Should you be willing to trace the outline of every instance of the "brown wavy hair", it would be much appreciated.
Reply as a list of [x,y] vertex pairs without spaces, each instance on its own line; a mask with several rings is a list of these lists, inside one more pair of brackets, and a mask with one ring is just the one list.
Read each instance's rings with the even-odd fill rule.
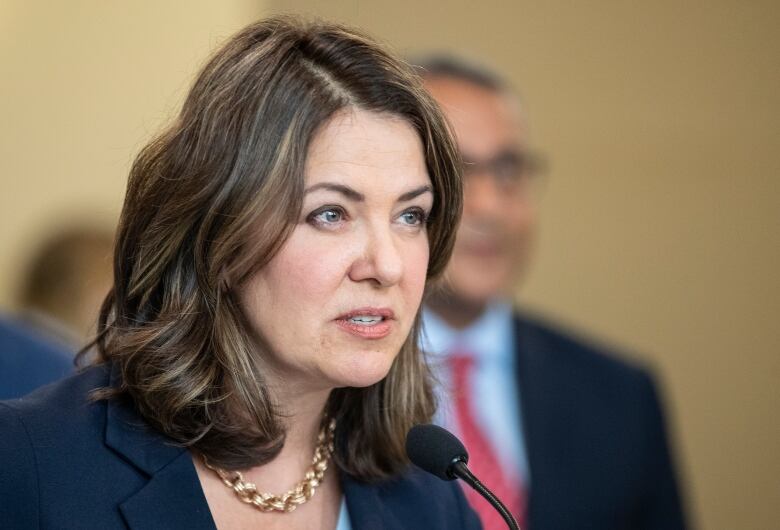
[[[102,305],[96,341],[99,362],[110,362],[121,371],[121,385],[99,391],[97,398],[129,398],[151,426],[228,470],[261,465],[277,456],[285,440],[279,412],[265,382],[262,357],[238,300],[238,286],[272,259],[292,230],[301,209],[305,160],[312,137],[336,113],[349,107],[390,114],[406,120],[419,133],[434,193],[434,205],[428,226],[430,253],[428,278],[438,277],[449,258],[461,209],[460,159],[446,122],[411,67],[391,55],[361,33],[341,26],[286,17],[275,17],[252,24],[233,37],[214,54],[197,77],[175,122],[141,151],[131,169],[115,247],[114,286]],[[429,371],[418,345],[419,315],[387,377],[370,387],[335,389],[331,394],[326,409],[338,422],[336,462],[344,472],[366,480],[391,476],[405,466],[404,436],[412,424],[428,421],[434,410]]]

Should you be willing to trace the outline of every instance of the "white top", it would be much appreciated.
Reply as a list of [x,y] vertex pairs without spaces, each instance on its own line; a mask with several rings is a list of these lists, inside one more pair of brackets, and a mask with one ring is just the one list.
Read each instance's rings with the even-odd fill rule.
[[352,530],[352,529],[346,504],[345,496],[342,496],[337,525],[336,530]]

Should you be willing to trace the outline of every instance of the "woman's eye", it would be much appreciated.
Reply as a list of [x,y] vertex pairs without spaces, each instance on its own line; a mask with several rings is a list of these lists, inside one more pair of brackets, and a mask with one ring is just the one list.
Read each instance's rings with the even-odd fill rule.
[[405,211],[401,214],[400,218],[404,224],[411,226],[420,226],[426,223],[426,215],[424,211],[420,209],[413,209]]
[[344,220],[345,217],[345,213],[342,209],[330,207],[329,208],[318,210],[309,215],[308,221],[317,225],[324,225],[324,226],[336,224]]
[[333,223],[338,222],[341,218],[341,213],[335,210],[327,210],[321,213],[317,216],[324,222]]

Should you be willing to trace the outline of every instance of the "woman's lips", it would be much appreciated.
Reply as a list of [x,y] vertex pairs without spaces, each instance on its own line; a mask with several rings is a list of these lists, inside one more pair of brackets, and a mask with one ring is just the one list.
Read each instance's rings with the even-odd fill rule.
[[335,321],[340,328],[354,336],[367,339],[380,339],[390,334],[392,330],[394,315],[393,311],[388,308],[360,308],[349,312],[337,318]]

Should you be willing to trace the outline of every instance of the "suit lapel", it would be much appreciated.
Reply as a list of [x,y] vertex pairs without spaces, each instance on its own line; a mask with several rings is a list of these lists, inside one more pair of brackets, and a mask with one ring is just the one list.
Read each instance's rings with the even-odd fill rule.
[[[107,405],[107,416],[105,436],[105,444],[149,477],[148,483],[120,505],[120,510],[130,528],[136,530],[152,528],[162,528],[174,530],[216,530],[209,508],[190,454],[186,449],[173,445],[169,439],[148,427],[130,404],[110,399]],[[111,386],[117,385],[118,374],[115,366],[111,375]]]
[[551,473],[554,474],[554,466],[550,461],[549,444],[556,443],[555,437],[549,434],[550,429],[555,430],[555,426],[558,421],[554,404],[549,400],[556,391],[555,382],[549,378],[551,372],[548,365],[551,361],[546,354],[542,339],[533,327],[520,317],[515,317],[515,336],[517,355],[517,376],[519,383],[525,444],[530,476],[530,483],[527,513],[527,522],[531,528],[543,528],[539,521],[540,509],[539,499],[547,497],[551,488],[555,488]]

